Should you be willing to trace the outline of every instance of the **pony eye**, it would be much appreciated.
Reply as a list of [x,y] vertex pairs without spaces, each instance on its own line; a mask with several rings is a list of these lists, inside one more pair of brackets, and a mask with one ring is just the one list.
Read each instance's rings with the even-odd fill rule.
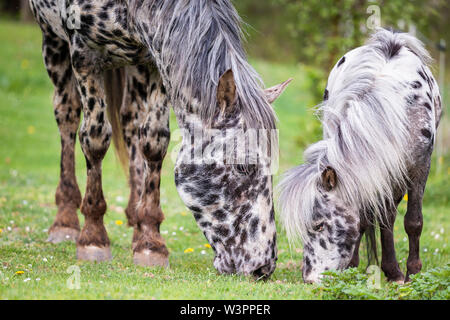
[[324,224],[323,222],[319,224],[314,227],[313,230],[317,232],[322,232],[324,229]]

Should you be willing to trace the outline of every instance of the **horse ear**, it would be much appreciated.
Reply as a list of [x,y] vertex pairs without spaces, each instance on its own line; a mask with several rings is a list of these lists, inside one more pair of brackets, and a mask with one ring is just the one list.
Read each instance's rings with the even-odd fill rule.
[[217,91],[217,100],[220,107],[222,111],[228,110],[233,107],[236,103],[237,97],[236,90],[236,86],[234,78],[233,72],[230,68],[220,77],[218,86]]
[[293,79],[291,78],[282,83],[272,87],[265,90],[265,94],[268,101],[271,104],[281,95],[289,84]]
[[336,187],[337,181],[337,177],[336,173],[334,169],[330,167],[327,167],[322,173],[322,184],[326,191],[330,191]]

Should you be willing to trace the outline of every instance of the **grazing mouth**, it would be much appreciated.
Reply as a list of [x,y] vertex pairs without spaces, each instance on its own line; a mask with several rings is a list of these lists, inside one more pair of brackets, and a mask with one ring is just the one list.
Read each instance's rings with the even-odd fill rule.
[[273,272],[273,269],[270,264],[269,264],[259,268],[252,272],[252,275],[256,281],[261,281],[259,280],[265,281],[269,279]]

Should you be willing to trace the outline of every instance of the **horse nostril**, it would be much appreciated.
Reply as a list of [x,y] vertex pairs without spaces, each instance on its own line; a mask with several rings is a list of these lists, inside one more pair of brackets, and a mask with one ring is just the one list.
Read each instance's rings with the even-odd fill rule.
[[252,274],[256,281],[257,280],[266,280],[269,278],[273,271],[271,267],[271,264],[267,264],[253,271]]

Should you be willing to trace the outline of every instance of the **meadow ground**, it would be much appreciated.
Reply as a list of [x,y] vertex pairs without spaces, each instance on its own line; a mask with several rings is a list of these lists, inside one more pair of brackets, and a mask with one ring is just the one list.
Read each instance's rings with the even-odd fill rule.
[[[359,269],[339,274],[322,286],[306,285],[302,282],[300,266],[303,249],[290,247],[280,225],[278,225],[278,267],[268,282],[256,282],[247,277],[218,275],[212,265],[213,253],[191,215],[180,199],[174,186],[173,163],[169,155],[165,161],[162,174],[161,201],[166,217],[161,229],[170,251],[170,268],[165,270],[136,267],[132,261],[131,242],[132,230],[127,227],[123,209],[126,205],[128,191],[126,179],[111,148],[104,162],[104,191],[109,207],[104,221],[112,244],[113,261],[106,263],[78,262],[75,257],[75,245],[71,243],[56,245],[46,243],[47,233],[55,215],[54,195],[59,175],[59,136],[52,109],[52,87],[45,71],[41,56],[41,34],[36,26],[3,21],[0,26],[0,142],[0,299],[261,299],[404,298],[448,298],[449,261],[448,232],[450,228],[449,196],[450,158],[448,153],[434,160],[424,202],[424,225],[421,252],[423,271],[411,284],[403,286],[386,283],[382,275],[381,289],[368,288],[364,259]],[[311,109],[315,102],[308,93],[311,87],[304,67],[297,65],[276,65],[260,61],[251,61],[269,87],[292,76],[295,80],[275,104],[280,130],[280,172],[300,163],[303,149],[320,137],[320,127]],[[395,227],[395,237],[398,260],[405,271],[408,244],[403,225],[406,203],[402,201]],[[76,169],[80,190],[85,188],[85,161],[77,143]],[[79,268],[80,290],[70,289],[67,282],[74,278],[71,266]],[[172,115],[171,130],[177,128]]]

